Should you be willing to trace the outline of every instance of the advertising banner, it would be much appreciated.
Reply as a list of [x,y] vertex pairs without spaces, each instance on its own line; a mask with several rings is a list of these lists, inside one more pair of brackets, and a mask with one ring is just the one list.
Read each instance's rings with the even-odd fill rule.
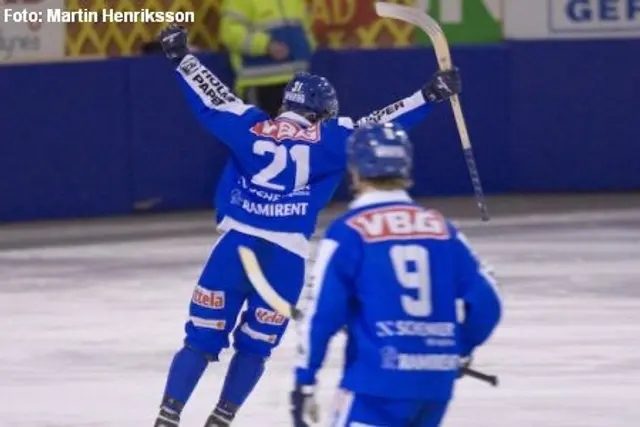
[[[424,6],[426,11],[440,23],[450,44],[469,44],[498,42],[503,39],[502,28],[502,16],[503,0],[419,0],[415,3]],[[429,44],[428,36],[418,30],[416,38],[420,43]]]
[[64,6],[64,0],[0,0],[0,63],[11,62],[57,60],[64,57],[65,25],[48,21],[47,16],[47,10],[61,10]]
[[[174,22],[189,28],[191,44],[205,50],[220,50],[218,31],[220,14],[220,0],[80,0],[66,0],[66,10],[71,11],[83,11],[82,17],[97,14],[97,19],[69,19],[66,24],[66,55],[71,57],[86,56],[125,56],[141,54],[143,45],[156,39],[161,28],[169,24],[156,13],[161,12],[165,18],[170,14],[176,14]],[[110,19],[104,12],[109,11],[114,14],[132,12],[146,12],[134,19]],[[178,13],[182,14],[186,21],[179,20]],[[156,15],[147,17],[148,12]]]
[[[311,0],[309,4],[311,13],[314,19],[313,29],[320,46],[334,49],[355,48],[398,47],[414,45],[414,26],[397,20],[387,19],[380,19],[377,15],[374,8],[374,1],[342,0]],[[413,5],[416,0],[397,0],[393,3],[408,5]]]
[[506,39],[577,39],[632,38],[640,37],[640,0],[505,0],[504,30]]
[[[375,13],[373,0],[306,0],[313,19],[313,30],[320,46],[333,49],[352,48],[399,47],[415,45],[415,26],[394,20],[380,19]],[[139,53],[142,43],[151,40],[157,35],[160,25],[142,22],[132,23],[122,23],[114,22],[97,25],[91,22],[72,22],[67,24],[66,51],[68,56],[98,55],[105,56],[131,55]],[[190,30],[190,40],[194,46],[207,50],[220,50],[219,24],[221,0],[177,0],[161,3],[155,0],[136,0],[135,5],[139,8],[148,8],[154,10],[184,10],[195,11],[195,22],[187,25]],[[118,10],[131,10],[134,4],[128,0],[116,2],[109,0],[67,0],[67,10],[83,10],[98,11],[108,7]],[[395,3],[412,5],[415,0],[395,0]]]
[[[321,46],[333,48],[357,48],[400,47],[430,43],[428,37],[414,26],[397,20],[381,19],[375,14],[374,1],[342,0],[314,0],[310,2],[312,12],[315,19],[314,31],[319,40]],[[501,22],[503,0],[397,0],[389,2],[419,7],[428,12],[440,22],[451,44],[488,43],[503,40]]]
[[[381,19],[375,14],[374,0],[306,0],[313,19],[313,29],[320,47],[334,49],[404,47],[428,43],[426,37],[411,24],[391,19]],[[393,3],[416,6],[428,11],[441,22],[451,43],[482,43],[502,40],[501,21],[502,0],[392,0]],[[104,23],[98,26],[91,22],[72,22],[67,24],[66,53],[70,56],[94,55],[113,56],[137,54],[143,42],[153,39],[157,34],[160,26],[147,23]],[[218,22],[220,14],[220,0],[177,0],[161,2],[154,0],[136,0],[136,8],[148,8],[152,10],[186,10],[195,11],[196,21],[189,25],[192,44],[206,50],[219,50]],[[135,3],[129,0],[115,2],[111,0],[66,0],[68,11],[81,9],[95,11],[110,7],[119,10],[131,10]]]

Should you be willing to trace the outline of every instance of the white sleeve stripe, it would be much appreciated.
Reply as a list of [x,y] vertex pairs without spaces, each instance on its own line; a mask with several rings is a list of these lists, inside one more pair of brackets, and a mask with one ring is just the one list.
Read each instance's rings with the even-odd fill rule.
[[405,114],[418,108],[425,105],[426,101],[423,94],[421,90],[415,93],[411,96],[403,100],[405,104],[404,108],[400,108],[397,112],[394,113],[389,116],[388,121],[392,121],[401,115]]
[[386,123],[394,121],[399,117],[412,111],[426,104],[426,101],[422,92],[423,91],[418,91],[412,95],[382,109],[375,112],[357,121],[358,126],[368,123]]
[[339,245],[337,241],[329,239],[323,239],[319,245],[316,261],[312,270],[311,281],[311,287],[309,295],[306,297],[303,320],[297,324],[300,355],[298,366],[302,368],[308,368],[310,360],[309,360],[312,337],[311,335],[312,331],[311,325],[317,309],[318,299],[321,293],[326,272],[331,260]]
[[187,55],[181,62],[178,67],[178,71],[182,77],[192,90],[208,108],[223,112],[228,112],[237,115],[242,115],[253,106],[245,104],[221,81],[193,55]]
[[344,127],[350,130],[352,130],[354,128],[354,124],[352,119],[348,117],[339,117],[338,120],[338,124],[339,126]]

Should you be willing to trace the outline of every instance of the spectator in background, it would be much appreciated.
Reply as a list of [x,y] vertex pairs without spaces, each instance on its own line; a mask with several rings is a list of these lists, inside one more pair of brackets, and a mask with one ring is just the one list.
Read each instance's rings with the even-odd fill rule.
[[305,0],[222,0],[221,40],[231,54],[231,62],[236,74],[236,92],[245,98],[246,102],[256,105],[273,117],[277,116],[286,84],[296,72],[308,70],[311,57],[316,44],[311,28],[311,20]]

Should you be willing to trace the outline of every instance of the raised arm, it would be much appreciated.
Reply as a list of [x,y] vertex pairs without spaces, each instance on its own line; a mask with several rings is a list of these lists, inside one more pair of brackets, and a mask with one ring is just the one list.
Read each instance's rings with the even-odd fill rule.
[[434,104],[442,102],[448,99],[452,96],[461,92],[461,83],[458,69],[456,68],[446,71],[438,71],[434,76],[432,80],[421,89],[412,95],[362,118],[357,121],[356,126],[368,123],[378,123],[397,122],[405,128],[409,129],[424,119],[431,110]]
[[231,91],[212,71],[205,66],[194,56],[189,53],[187,47],[187,31],[182,27],[170,26],[161,33],[161,43],[167,56],[176,66],[178,77],[183,88],[190,106],[198,118],[209,131],[224,143],[233,149],[238,142],[238,135],[247,132],[255,123],[269,119],[266,114],[254,106],[246,104]]

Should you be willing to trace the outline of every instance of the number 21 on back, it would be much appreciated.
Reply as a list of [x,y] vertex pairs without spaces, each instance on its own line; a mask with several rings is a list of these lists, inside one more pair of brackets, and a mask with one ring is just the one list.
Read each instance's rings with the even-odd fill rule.
[[270,154],[274,156],[267,165],[252,177],[251,181],[256,185],[273,190],[280,191],[284,191],[287,186],[274,182],[290,164],[295,167],[295,178],[294,189],[300,189],[306,186],[309,180],[310,172],[310,147],[302,144],[296,145],[289,148],[283,145],[279,145],[272,141],[266,140],[257,140],[253,146],[253,153],[260,156]]

